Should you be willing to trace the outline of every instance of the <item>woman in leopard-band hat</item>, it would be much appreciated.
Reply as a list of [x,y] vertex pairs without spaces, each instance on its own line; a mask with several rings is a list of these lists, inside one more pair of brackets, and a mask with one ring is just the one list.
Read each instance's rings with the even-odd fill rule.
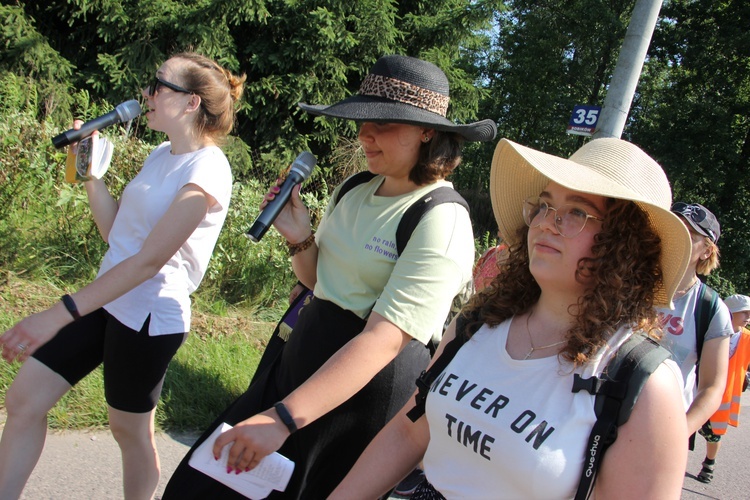
[[[359,124],[358,138],[370,172],[356,174],[336,189],[315,234],[297,188],[273,225],[287,240],[298,281],[314,291],[314,298],[302,310],[281,354],[270,368],[257,376],[247,391],[212,424],[182,462],[169,483],[164,498],[241,498],[241,494],[189,467],[191,454],[223,421],[233,426],[210,443],[215,457],[228,447],[227,473],[238,474],[254,468],[262,458],[275,450],[295,462],[294,472],[284,492],[272,491],[271,498],[325,498],[345,475],[364,448],[412,394],[416,378],[430,359],[425,345],[442,325],[455,295],[470,280],[475,250],[469,212],[457,202],[441,203],[429,211],[419,221],[402,251],[398,251],[397,229],[403,214],[413,203],[428,199],[441,188],[453,190],[445,178],[460,164],[463,141],[491,141],[497,127],[490,119],[460,126],[447,118],[449,87],[446,75],[434,64],[410,57],[396,55],[380,57],[364,80],[357,94],[330,106],[298,105],[310,114],[354,120]],[[276,185],[270,189],[261,208],[280,191]]]

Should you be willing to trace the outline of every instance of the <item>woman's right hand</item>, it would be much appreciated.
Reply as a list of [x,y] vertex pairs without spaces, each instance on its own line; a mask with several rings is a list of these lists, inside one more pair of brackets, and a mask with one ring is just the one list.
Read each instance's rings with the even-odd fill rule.
[[[82,181],[85,186],[90,187],[95,185],[99,185],[104,186],[105,184],[102,179],[98,179],[94,177],[90,177]],[[69,145],[70,151],[73,155],[77,155],[80,140]],[[79,130],[84,123],[82,120],[76,119],[73,123],[73,130]],[[90,135],[98,136],[100,131],[96,130]]]
[[[72,128],[75,130],[79,130],[84,123],[81,119],[77,119],[75,120],[74,120]],[[70,150],[73,154],[77,154],[78,150],[78,146],[79,142],[74,142],[69,145]],[[98,131],[95,131],[90,135],[95,136],[93,135],[98,135],[100,133]]]
[[64,310],[61,303],[57,303],[53,307],[31,315],[21,320],[11,328],[0,335],[0,344],[3,359],[9,363],[16,361],[23,362],[39,348],[56,335],[59,330],[70,322],[71,318],[68,312]]
[[[78,151],[78,142],[74,142],[69,144],[70,152],[75,155]],[[84,122],[81,120],[75,119],[77,120],[74,120],[72,128],[75,130],[79,130],[83,124]]]
[[[308,210],[300,198],[300,185],[296,185],[292,190],[289,202],[284,206],[272,224],[286,240],[292,243],[297,243],[305,240],[311,233],[311,223]],[[260,205],[262,211],[272,199],[281,191],[279,186],[283,183],[283,179],[279,178],[274,186],[269,189]]]

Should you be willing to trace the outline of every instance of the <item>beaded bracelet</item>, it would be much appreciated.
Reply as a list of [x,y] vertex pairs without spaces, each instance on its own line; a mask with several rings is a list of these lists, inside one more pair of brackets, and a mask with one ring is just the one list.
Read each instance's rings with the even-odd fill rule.
[[287,241],[286,244],[287,244],[290,256],[293,256],[303,251],[308,249],[314,242],[314,233],[311,233],[306,239],[299,243],[293,244]]

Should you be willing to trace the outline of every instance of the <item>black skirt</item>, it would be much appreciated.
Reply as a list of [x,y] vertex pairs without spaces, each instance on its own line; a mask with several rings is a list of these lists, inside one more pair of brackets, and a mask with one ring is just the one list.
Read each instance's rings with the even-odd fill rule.
[[[429,350],[422,344],[413,339],[398,356],[374,377],[364,388],[343,404],[290,436],[278,452],[295,462],[294,472],[285,492],[274,491],[268,498],[295,498],[314,499],[327,497],[343,478],[367,445],[379,431],[407,402],[415,389],[415,380],[429,362]],[[366,322],[351,312],[344,310],[330,302],[314,298],[302,311],[286,345],[270,366],[256,376],[247,391],[223,412],[196,442],[178,467],[168,483],[163,499],[245,498],[239,494],[189,466],[188,462],[193,450],[201,443],[223,422],[233,425],[271,407],[303,383],[343,346],[363,330]]]

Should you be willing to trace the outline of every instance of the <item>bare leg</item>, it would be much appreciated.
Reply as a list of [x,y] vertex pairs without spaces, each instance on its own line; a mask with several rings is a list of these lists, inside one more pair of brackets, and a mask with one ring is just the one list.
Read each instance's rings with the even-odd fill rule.
[[715,443],[709,442],[706,443],[706,458],[713,460],[715,459],[718,453],[720,446],[721,442],[720,441]]
[[715,465],[715,459],[718,453],[720,446],[720,442],[712,442],[706,441],[706,456],[702,464],[702,467],[696,478],[702,482],[707,483],[712,482]]
[[123,467],[124,498],[128,500],[152,500],[157,488],[160,474],[160,465],[154,437],[154,421],[155,409],[147,413],[134,413],[122,411],[109,407],[109,414],[111,431],[121,450]]
[[6,394],[5,405],[7,412],[7,418],[0,443],[0,499],[14,499],[19,498],[43,450],[47,429],[47,413],[71,387],[62,377],[34,358],[29,358],[22,366]]

